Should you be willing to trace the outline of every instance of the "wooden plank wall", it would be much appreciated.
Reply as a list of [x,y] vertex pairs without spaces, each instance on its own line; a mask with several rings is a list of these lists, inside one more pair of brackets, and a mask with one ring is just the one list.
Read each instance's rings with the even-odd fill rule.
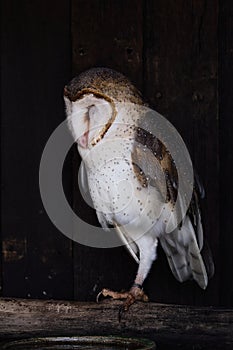
[[146,1],[144,37],[145,57],[144,72],[144,88],[145,94],[156,110],[168,118],[178,130],[188,146],[194,165],[204,184],[206,191],[206,198],[203,202],[203,212],[205,227],[205,234],[211,246],[217,267],[215,276],[208,289],[204,294],[194,283],[178,284],[170,275],[164,265],[156,264],[148,283],[149,289],[153,291],[155,298],[159,295],[159,300],[179,303],[210,304],[218,302],[219,254],[218,250],[219,244],[218,187],[218,119],[217,84],[218,62],[217,31],[218,1]]
[[[163,253],[159,249],[159,259],[154,265],[145,285],[146,290],[153,301],[172,303],[183,303],[205,305],[233,305],[232,275],[233,271],[231,227],[230,223],[232,200],[224,186],[230,183],[229,165],[231,160],[232,139],[230,133],[232,102],[232,83],[228,78],[232,73],[232,2],[228,0],[221,2],[217,0],[139,0],[112,1],[97,0],[23,1],[2,0],[2,50],[3,54],[1,82],[2,90],[2,125],[1,129],[2,141],[2,217],[2,295],[22,297],[94,300],[97,292],[103,287],[110,287],[114,289],[128,289],[133,280],[137,267],[123,247],[114,249],[94,249],[71,242],[54,228],[43,209],[38,188],[38,168],[41,154],[46,141],[52,131],[64,119],[62,95],[62,87],[73,76],[92,66],[106,66],[121,71],[138,87],[156,110],[168,118],[178,130],[188,145],[194,164],[204,183],[206,190],[206,198],[202,204],[206,235],[212,249],[216,265],[216,274],[205,294],[192,281],[181,285],[172,276]],[[82,200],[76,181],[80,159],[74,147],[66,160],[64,181],[70,201],[73,186],[73,206],[78,215],[92,224],[98,224],[94,212]]]
[[44,210],[40,197],[39,188],[39,168],[40,158],[47,139],[55,128],[64,118],[62,94],[65,82],[70,79],[71,69],[70,19],[70,7],[68,1],[42,0],[31,1],[27,0],[19,1],[5,0],[1,2],[2,8],[2,39],[1,110],[2,114],[1,125],[2,146],[1,150],[2,164],[1,172],[2,206],[2,247],[3,295],[10,296],[41,298],[73,298],[72,242],[65,237],[53,226]]
[[233,97],[233,79],[232,81],[233,72],[233,2],[230,0],[220,1],[219,32],[219,119],[220,141],[220,224],[221,239],[220,244],[221,270],[220,285],[220,301],[221,305],[233,305],[233,253],[232,255],[233,244],[232,225],[231,221],[232,217],[233,199],[230,188],[233,174],[232,168],[233,156],[232,149],[233,151],[232,125]]

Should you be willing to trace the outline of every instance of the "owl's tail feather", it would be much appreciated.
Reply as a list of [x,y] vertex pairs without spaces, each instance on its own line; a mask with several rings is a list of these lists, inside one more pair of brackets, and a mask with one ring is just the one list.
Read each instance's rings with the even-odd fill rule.
[[160,239],[161,244],[166,254],[168,261],[170,267],[176,279],[181,282],[185,281],[189,279],[194,279],[199,285],[202,289],[206,288],[208,283],[208,279],[206,270],[200,251],[194,231],[193,227],[188,217],[186,217],[185,221],[181,229],[178,228],[171,233],[166,234],[161,236]]

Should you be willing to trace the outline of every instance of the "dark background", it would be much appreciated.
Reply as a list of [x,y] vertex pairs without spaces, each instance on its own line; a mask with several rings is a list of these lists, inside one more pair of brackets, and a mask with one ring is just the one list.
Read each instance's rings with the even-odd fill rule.
[[[1,183],[2,195],[1,270],[0,281],[1,295],[28,298],[42,298],[92,300],[103,286],[118,289],[129,288],[138,267],[123,247],[114,249],[96,249],[83,246],[73,242],[64,236],[53,226],[44,210],[40,197],[38,183],[38,174],[40,158],[46,142],[53,130],[64,120],[63,87],[73,76],[92,66],[104,66],[116,69],[125,74],[143,93],[153,107],[171,121],[181,134],[188,146],[196,168],[206,187],[206,197],[202,204],[205,233],[212,250],[217,272],[204,293],[192,282],[180,283],[175,280],[167,265],[163,252],[159,249],[159,257],[145,283],[145,288],[151,299],[158,302],[233,306],[232,207],[231,183],[232,175],[232,137],[233,71],[233,2],[229,0],[157,0],[135,1],[33,0],[2,0],[1,120]],[[64,169],[64,183],[67,195],[77,212],[92,223],[97,222],[94,213],[81,199],[74,179],[77,175],[79,157],[73,146],[68,155]]]

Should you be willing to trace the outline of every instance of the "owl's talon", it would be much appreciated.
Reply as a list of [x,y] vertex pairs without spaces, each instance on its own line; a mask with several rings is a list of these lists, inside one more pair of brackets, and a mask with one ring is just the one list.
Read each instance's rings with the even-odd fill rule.
[[129,293],[127,292],[121,291],[123,292],[115,292],[111,290],[105,288],[99,293],[98,294],[96,298],[96,301],[99,302],[99,301],[101,294],[104,298],[109,297],[113,299],[118,300],[127,299]]
[[105,299],[105,297],[109,297],[116,300],[120,300],[125,299],[124,303],[120,307],[118,313],[118,321],[120,322],[124,313],[128,311],[130,307],[135,301],[139,301],[148,302],[148,298],[140,286],[134,285],[133,285],[129,292],[115,292],[105,288],[99,293],[98,294],[95,301],[99,302],[100,300],[101,294]]
[[98,293],[98,294],[96,298],[96,300],[97,304],[100,300],[101,294],[103,298],[110,297],[114,299],[116,299],[118,298],[114,295],[117,294],[118,296],[118,292],[114,292],[108,289],[104,288]]
[[100,291],[97,296],[96,298],[96,302],[99,303],[100,296],[102,295],[102,291]]

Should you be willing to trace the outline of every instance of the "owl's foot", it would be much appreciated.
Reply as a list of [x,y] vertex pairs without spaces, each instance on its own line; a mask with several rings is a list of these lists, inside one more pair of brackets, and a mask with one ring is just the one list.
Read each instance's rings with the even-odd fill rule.
[[121,307],[120,306],[118,317],[119,321],[121,320],[122,316],[123,313],[128,311],[130,306],[136,301],[139,301],[148,302],[148,297],[144,292],[141,287],[137,285],[133,285],[129,291],[127,292],[115,292],[108,289],[103,289],[97,296],[97,302],[99,301],[99,297],[101,296],[106,297],[111,297],[112,299],[119,300],[125,299],[125,301]]

